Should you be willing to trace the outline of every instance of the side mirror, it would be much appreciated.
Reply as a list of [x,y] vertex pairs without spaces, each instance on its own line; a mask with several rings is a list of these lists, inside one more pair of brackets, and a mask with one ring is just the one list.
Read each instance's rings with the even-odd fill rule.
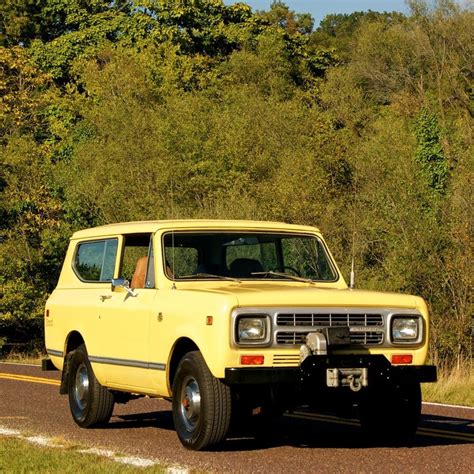
[[118,287],[122,288],[131,296],[136,296],[136,294],[133,289],[130,288],[130,283],[128,280],[121,278],[117,278],[119,279],[112,279],[111,282],[111,290],[114,291],[116,287]]

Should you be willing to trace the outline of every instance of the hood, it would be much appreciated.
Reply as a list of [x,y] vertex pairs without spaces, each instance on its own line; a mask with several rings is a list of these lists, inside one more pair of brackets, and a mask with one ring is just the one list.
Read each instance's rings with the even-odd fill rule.
[[360,290],[326,288],[313,285],[293,283],[283,284],[258,284],[252,283],[230,284],[220,284],[198,288],[191,290],[197,292],[225,294],[236,298],[239,307],[264,307],[273,306],[277,307],[294,306],[363,307],[383,307],[414,308],[418,306],[418,297],[395,293]]

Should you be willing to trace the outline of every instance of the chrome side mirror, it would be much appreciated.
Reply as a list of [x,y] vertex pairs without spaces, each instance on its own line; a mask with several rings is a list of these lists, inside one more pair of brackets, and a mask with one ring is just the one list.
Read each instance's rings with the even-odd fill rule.
[[119,279],[112,279],[111,282],[111,290],[114,291],[116,287],[119,287],[124,289],[129,295],[134,297],[137,295],[134,290],[130,288],[130,283],[128,280],[121,278],[117,278]]

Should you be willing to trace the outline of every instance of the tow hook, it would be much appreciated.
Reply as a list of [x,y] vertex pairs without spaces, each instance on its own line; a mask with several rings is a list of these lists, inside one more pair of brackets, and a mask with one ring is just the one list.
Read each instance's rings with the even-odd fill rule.
[[348,379],[350,388],[352,391],[357,392],[362,388],[362,383],[361,385],[360,379],[356,378],[352,375],[351,375],[346,379]]

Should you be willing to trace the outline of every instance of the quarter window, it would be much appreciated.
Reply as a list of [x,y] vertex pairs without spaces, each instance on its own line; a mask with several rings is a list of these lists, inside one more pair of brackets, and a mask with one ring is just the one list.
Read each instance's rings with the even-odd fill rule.
[[85,281],[108,282],[113,278],[117,251],[118,239],[109,239],[107,240],[80,243],[78,245],[74,262],[74,268],[75,272],[80,279]]

